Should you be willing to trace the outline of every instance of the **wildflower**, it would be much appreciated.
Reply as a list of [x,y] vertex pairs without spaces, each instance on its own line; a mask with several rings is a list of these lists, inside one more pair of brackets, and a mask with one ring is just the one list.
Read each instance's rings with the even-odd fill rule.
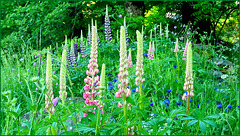
[[56,86],[58,86],[58,83],[56,83]]
[[127,87],[128,88],[130,88],[129,84]]
[[177,66],[175,65],[172,66],[175,68],[177,68]]
[[144,56],[147,57],[148,57],[148,53],[144,53]]
[[168,93],[169,93],[172,91],[170,90],[165,91]]
[[26,127],[26,124],[24,123],[21,124],[22,127]]
[[133,87],[132,92],[136,92],[136,88],[134,88]]
[[81,36],[80,45],[80,49],[81,57],[83,58],[87,56],[86,53],[86,48],[84,44],[83,35],[82,30],[81,29]]
[[55,74],[55,71],[53,71],[53,74]]
[[198,104],[198,109],[200,106],[200,104]]
[[112,90],[114,87],[115,86],[110,85],[108,89],[108,90]]
[[149,47],[148,56],[150,60],[153,60],[153,54],[151,46],[151,42],[149,42]]
[[178,119],[177,115],[176,117],[174,117],[175,120],[179,120]]
[[187,36],[188,35],[191,33],[187,32]]
[[36,60],[37,56],[37,55],[35,55],[34,57]]
[[183,24],[183,27],[185,27],[185,24]]
[[167,106],[168,106],[170,102],[169,99],[165,99],[164,102]]
[[175,104],[180,105],[181,105],[181,102],[178,102]]
[[108,84],[109,86],[113,84],[114,83],[110,81]]
[[119,101],[118,103],[118,107],[122,107],[122,105]]
[[174,26],[174,29],[178,28],[176,27],[178,26]]
[[120,13],[119,18],[122,18],[122,15]]
[[191,103],[193,101],[191,97],[190,100]]
[[214,87],[214,90],[217,91],[217,87]]
[[178,51],[178,37],[176,40],[174,52],[177,53]]
[[56,98],[52,100],[53,105],[56,107],[57,104],[59,99],[57,96]]
[[128,62],[128,66],[131,67],[132,67],[133,63],[132,64],[131,52],[131,48],[129,49]]
[[33,66],[36,66],[36,62],[34,62]]
[[104,22],[105,28],[105,38],[108,43],[111,42],[112,38],[111,27],[109,18],[108,13],[108,5],[106,5],[106,9],[105,20],[105,24]]
[[27,69],[27,72],[29,72],[29,69]]
[[233,105],[228,105],[228,108],[231,109]]
[[12,68],[12,72],[13,71],[16,69]]
[[38,91],[38,88],[34,89],[37,91]]
[[206,36],[204,36],[204,39],[206,39]]
[[150,106],[153,106],[153,102],[152,103],[151,101]]
[[22,81],[18,82],[21,84],[22,84]]
[[113,79],[114,82],[117,82],[117,79]]
[[87,117],[87,113],[84,113],[84,117]]
[[217,106],[217,108],[221,109],[220,108],[222,107],[222,104],[220,102]]
[[20,61],[23,61],[23,58],[21,58]]

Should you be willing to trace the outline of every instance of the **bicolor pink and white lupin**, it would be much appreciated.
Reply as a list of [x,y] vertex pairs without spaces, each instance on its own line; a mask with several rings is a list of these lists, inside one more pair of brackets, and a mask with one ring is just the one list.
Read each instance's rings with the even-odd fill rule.
[[[188,38],[187,40],[184,52],[183,51],[183,55],[184,57],[187,56],[188,45],[189,43],[188,42]],[[186,60],[186,58],[182,58],[184,59],[182,60]]]
[[84,82],[87,84],[84,86],[84,90],[87,91],[83,93],[83,97],[85,100],[85,104],[88,105],[94,105],[99,106],[99,101],[95,99],[97,93],[96,91],[100,89],[96,86],[100,86],[99,77],[97,74],[99,71],[97,61],[97,46],[97,30],[96,26],[93,26],[92,29],[92,42],[91,53],[89,62],[88,67],[89,70],[86,71],[87,76],[84,80]]
[[149,42],[149,45],[148,56],[150,60],[153,60],[153,50],[151,46],[151,42]]
[[[119,90],[115,94],[116,97],[123,97],[124,93],[125,94],[127,98],[131,93],[130,89],[127,88],[128,82],[129,84],[128,77],[128,63],[127,56],[126,43],[125,30],[123,26],[121,26],[120,35],[120,65],[119,70],[118,79],[121,83],[122,84],[118,84],[118,88]],[[126,101],[125,100],[124,105],[126,105]],[[121,104],[118,104],[119,108]]]
[[133,63],[132,64],[131,52],[131,48],[129,49],[128,62],[128,66],[131,67],[132,67]]
[[179,51],[178,48],[178,37],[176,40],[174,52],[177,53]]

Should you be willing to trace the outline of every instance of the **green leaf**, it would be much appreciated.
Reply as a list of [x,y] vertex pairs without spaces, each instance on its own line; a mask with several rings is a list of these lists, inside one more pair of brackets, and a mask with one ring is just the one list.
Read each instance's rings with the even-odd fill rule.
[[189,127],[193,125],[199,121],[197,120],[193,120],[191,121],[186,125]]
[[204,118],[219,118],[221,116],[217,114],[213,114],[211,115],[210,115]]
[[157,133],[157,135],[164,135],[170,128],[171,127],[167,127],[167,128]]
[[16,112],[12,111],[9,111],[7,112],[13,115],[15,119],[18,118],[18,114]]
[[200,127],[200,129],[204,134],[206,131],[206,124],[204,122],[200,121],[199,123]]
[[113,130],[110,135],[112,135],[116,133],[117,131],[121,129],[122,128],[117,128]]
[[180,120],[187,120],[194,119],[196,118],[190,117],[185,117]]
[[217,127],[214,121],[210,120],[203,120],[204,122],[214,127]]

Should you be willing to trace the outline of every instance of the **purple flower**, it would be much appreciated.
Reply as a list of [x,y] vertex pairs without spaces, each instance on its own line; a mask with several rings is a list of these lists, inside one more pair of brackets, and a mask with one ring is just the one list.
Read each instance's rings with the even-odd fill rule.
[[206,36],[204,36],[204,39],[206,39]]
[[193,101],[191,97],[190,100],[191,103]]
[[175,68],[177,68],[177,66],[175,65],[172,66]]
[[56,98],[52,100],[53,105],[56,107],[57,104],[59,99],[57,96]]
[[217,106],[217,108],[221,109],[220,108],[222,107],[222,104],[220,102]]
[[53,71],[53,74],[55,74],[55,71]]
[[169,93],[172,91],[170,90],[165,91],[168,93]]
[[22,81],[20,81],[20,84],[22,84]]
[[36,59],[37,57],[35,54],[34,58]]
[[185,24],[183,24],[183,27],[185,27]]
[[36,66],[36,62],[34,62],[33,66]]
[[170,99],[165,99],[164,102],[168,107],[170,102],[169,100]]
[[200,104],[198,104],[198,109],[200,106]]
[[56,86],[58,86],[58,83],[56,83]]
[[228,108],[231,109],[233,105],[228,105]]
[[191,33],[187,32],[187,36],[188,35]]
[[113,79],[114,82],[117,82],[117,79]]
[[144,56],[147,57],[148,57],[148,53],[144,53]]
[[127,88],[129,89],[130,87],[128,84]]
[[36,91],[38,91],[38,88],[36,88]]
[[120,13],[119,18],[122,18],[122,15]]
[[13,71],[16,69],[12,68],[12,72]]
[[178,26],[174,26],[174,29],[178,28],[176,27]]
[[29,69],[26,70],[29,72]]
[[153,106],[153,102],[152,103],[151,101],[150,106]]
[[20,61],[23,61],[23,58],[21,58]]
[[26,127],[26,124],[22,123],[21,125],[22,127]]

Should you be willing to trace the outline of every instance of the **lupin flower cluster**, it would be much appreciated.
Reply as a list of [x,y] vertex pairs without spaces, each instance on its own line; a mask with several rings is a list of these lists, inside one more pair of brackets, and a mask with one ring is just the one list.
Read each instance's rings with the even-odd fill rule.
[[60,71],[60,86],[59,97],[62,101],[63,105],[65,102],[65,100],[67,96],[66,87],[66,74],[67,66],[66,68],[67,62],[67,51],[64,49],[62,53],[62,61]]
[[108,14],[108,5],[106,5],[106,9],[105,20],[105,24],[104,22],[105,26],[105,38],[108,43],[112,41],[112,37],[111,28],[110,22]]
[[[45,102],[46,106],[45,107],[48,112],[49,113],[51,114],[55,112],[54,105],[53,107],[51,100],[52,102],[54,98],[53,91],[52,76],[52,66],[51,55],[49,51],[47,54],[47,59],[46,74],[46,87],[48,90],[47,94],[45,94]],[[50,116],[49,117],[50,119]]]
[[132,64],[131,52],[131,48],[129,49],[128,62],[128,66],[131,67],[132,67],[133,63]]
[[77,39],[75,39],[74,48],[74,53],[76,58],[78,58],[78,50]]
[[192,54],[191,43],[189,43],[187,53],[187,61],[185,75],[185,80],[184,87],[183,89],[188,92],[186,94],[185,92],[182,98],[182,100],[186,100],[187,96],[193,97],[194,96],[193,89],[193,84],[192,69]]
[[[127,55],[126,44],[125,29],[122,25],[121,27],[120,34],[120,65],[119,70],[118,79],[121,83],[122,84],[118,84],[118,87],[119,91],[115,93],[115,96],[118,97],[123,97],[124,93],[125,94],[127,98],[131,93],[130,89],[127,88],[129,82],[128,79],[128,70]],[[120,103],[117,105],[120,107],[123,105]],[[124,105],[126,105],[126,101],[122,103],[124,103]]]
[[88,45],[91,45],[92,37],[91,31],[90,24],[88,24],[88,32],[87,41]]
[[[187,56],[188,45],[189,43],[188,42],[188,38],[187,40],[184,52],[183,51],[183,56]],[[183,58],[184,61],[186,58]]]
[[69,66],[71,64],[72,67],[75,67],[76,65],[76,60],[75,53],[75,49],[73,44],[73,40],[71,40],[71,44],[70,57],[70,61]]
[[81,36],[80,47],[80,51],[82,58],[86,57],[86,48],[84,44],[83,36],[82,29],[81,31]]
[[177,53],[178,51],[178,37],[176,40],[174,52]]
[[129,45],[129,38],[126,24],[126,17],[124,17],[124,24],[125,30],[126,42],[128,48]]
[[153,60],[153,50],[151,46],[151,40],[149,43],[149,47],[148,56],[150,60]]
[[99,106],[99,102],[98,100],[94,100],[96,96],[97,92],[95,91],[100,89],[96,86],[100,85],[99,78],[99,76],[95,75],[99,72],[98,68],[97,59],[97,30],[96,26],[93,26],[92,29],[92,42],[91,53],[89,62],[88,66],[89,70],[86,71],[87,76],[84,80],[84,82],[87,84],[84,87],[85,93],[83,93],[83,96],[85,100],[85,104],[88,105],[94,105]]

